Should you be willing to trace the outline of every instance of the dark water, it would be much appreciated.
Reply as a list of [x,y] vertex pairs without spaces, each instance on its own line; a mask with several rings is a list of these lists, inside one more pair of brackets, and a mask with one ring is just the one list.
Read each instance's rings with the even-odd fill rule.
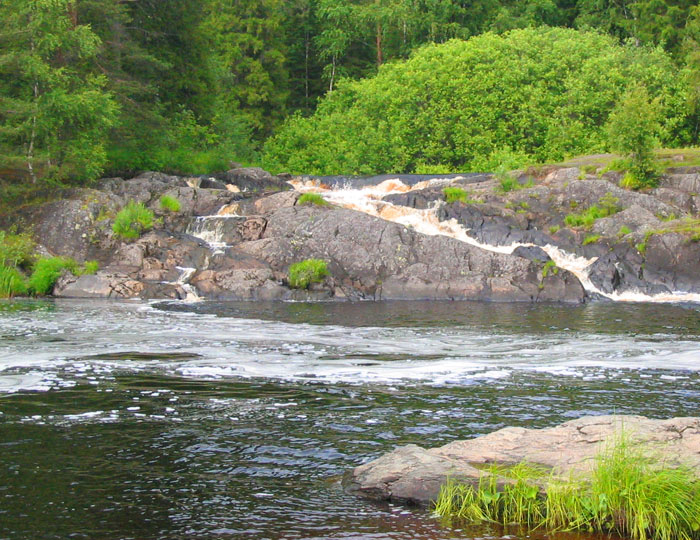
[[510,425],[543,427],[587,414],[628,413],[659,417],[699,415],[700,313],[692,307],[602,304],[582,307],[530,306],[456,303],[316,304],[168,304],[154,307],[143,304],[92,302],[0,303],[0,538],[434,538],[503,537],[504,531],[464,530],[442,524],[427,511],[369,503],[344,493],[338,481],[343,472],[403,443],[436,446]]

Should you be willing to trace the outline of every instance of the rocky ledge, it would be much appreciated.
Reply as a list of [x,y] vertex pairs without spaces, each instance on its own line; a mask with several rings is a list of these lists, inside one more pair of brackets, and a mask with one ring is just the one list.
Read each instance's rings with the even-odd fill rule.
[[[446,236],[422,234],[413,228],[334,205],[298,205],[299,192],[292,190],[288,175],[274,176],[260,169],[244,168],[204,177],[183,177],[151,172],[129,179],[101,179],[93,189],[69,189],[59,200],[17,208],[14,213],[0,217],[0,228],[12,225],[32,233],[44,254],[99,261],[100,270],[93,276],[63,275],[54,289],[55,296],[167,299],[201,298],[221,300],[352,300],[427,299],[580,303],[603,294],[634,292],[653,294],[676,292],[700,293],[700,219],[696,216],[700,205],[700,174],[690,169],[666,175],[659,188],[642,193],[622,190],[615,175],[584,174],[579,168],[554,168],[522,174],[519,189],[504,193],[492,175],[452,175],[406,193],[394,193],[377,202],[391,212],[434,207],[434,218],[463,227],[474,240],[497,248],[489,250]],[[130,201],[142,202],[156,214],[155,227],[137,240],[125,241],[111,232],[116,214]],[[330,275],[307,291],[289,288],[286,275],[291,264],[309,258],[325,259]],[[556,266],[544,248],[555,248],[571,257],[590,262],[585,290],[578,276]],[[585,212],[602,201],[615,206],[615,212],[585,227],[567,224],[567,214]],[[445,203],[442,188],[448,184],[466,189],[467,200]],[[159,200],[165,195],[179,199],[182,209],[174,213],[160,208]],[[373,185],[388,178],[354,179],[358,186]],[[330,186],[353,179],[316,179],[317,184]],[[401,178],[407,186],[427,178],[411,176]],[[497,247],[515,243],[524,244],[511,252]]]
[[514,465],[523,462],[548,468],[556,474],[587,473],[595,463],[594,457],[609,443],[613,443],[623,432],[633,445],[643,447],[652,454],[659,453],[667,465],[682,464],[690,467],[700,475],[700,418],[677,418],[666,420],[658,420],[637,416],[612,415],[579,418],[548,429],[531,429],[510,427],[470,440],[455,441],[439,448],[425,449],[416,445],[406,445],[352,470],[345,476],[344,485],[348,491],[366,498],[416,504],[426,504],[436,499],[441,485],[449,479],[476,484],[483,473],[484,464]]

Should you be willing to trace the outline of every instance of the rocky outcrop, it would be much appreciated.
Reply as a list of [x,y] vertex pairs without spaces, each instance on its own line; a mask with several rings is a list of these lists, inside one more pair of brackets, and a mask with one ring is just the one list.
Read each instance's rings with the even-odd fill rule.
[[427,449],[414,445],[403,446],[349,472],[344,479],[344,485],[350,492],[372,499],[425,504],[436,499],[441,485],[449,478],[476,484],[483,473],[484,465],[496,464],[511,465],[523,462],[551,469],[556,475],[584,474],[595,465],[595,456],[624,435],[633,446],[642,448],[651,455],[659,454],[667,465],[682,464],[692,467],[700,477],[700,418],[676,418],[668,420],[656,420],[638,416],[598,416],[579,418],[548,429],[530,429],[519,427],[509,427],[474,439],[457,441],[438,448]]

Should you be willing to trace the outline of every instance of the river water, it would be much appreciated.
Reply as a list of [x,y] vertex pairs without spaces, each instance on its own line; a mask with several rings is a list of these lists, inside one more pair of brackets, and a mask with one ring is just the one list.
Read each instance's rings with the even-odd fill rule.
[[344,304],[160,303],[88,301],[16,301],[0,303],[0,538],[182,539],[187,538],[320,538],[430,539],[504,536],[504,531],[467,530],[441,523],[426,510],[370,503],[344,493],[339,483],[342,473],[404,443],[436,446],[508,426],[544,427],[584,415],[619,413],[664,417],[699,415],[700,313],[698,306],[604,303],[579,306],[409,302]]

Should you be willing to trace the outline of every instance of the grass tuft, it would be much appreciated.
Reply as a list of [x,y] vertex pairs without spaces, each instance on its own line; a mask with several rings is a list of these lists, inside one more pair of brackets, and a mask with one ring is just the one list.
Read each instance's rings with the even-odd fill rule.
[[161,209],[169,212],[179,212],[181,208],[181,202],[176,198],[168,195],[164,195],[159,199],[159,204]]
[[314,193],[303,193],[297,201],[297,205],[310,205],[325,206],[329,204],[321,195]]
[[308,259],[294,264],[289,267],[288,282],[290,287],[298,289],[307,289],[311,283],[321,283],[325,277],[329,275],[326,261],[319,259]]
[[9,298],[26,294],[27,292],[27,288],[24,277],[15,267],[0,265],[0,298]]
[[51,293],[56,282],[63,272],[67,271],[75,275],[93,274],[97,272],[99,266],[97,261],[88,261],[81,267],[74,259],[67,257],[52,257],[50,258],[42,258],[38,260],[28,281],[28,287],[34,294],[41,295],[46,295]]
[[643,449],[633,444],[623,435],[597,455],[593,471],[585,478],[559,478],[524,464],[508,469],[491,468],[485,472],[476,486],[449,481],[442,488],[435,504],[435,511],[443,516],[474,522],[517,523],[532,529],[543,528],[549,531],[569,531],[578,530],[602,534],[613,534],[639,540],[692,540],[700,538],[700,484],[693,470],[684,466],[668,466],[663,460],[645,455]]
[[118,212],[113,225],[113,231],[116,235],[125,239],[136,239],[144,232],[152,228],[154,220],[154,215],[152,211],[146,208],[143,203],[137,203],[133,200],[128,202],[126,206]]
[[14,234],[4,231],[0,231],[0,265],[21,267],[26,268],[31,264],[33,251],[35,246],[31,236],[25,233],[21,234]]
[[443,194],[447,203],[461,202],[465,204],[475,204],[481,202],[474,199],[470,198],[468,193],[463,189],[459,187],[452,186],[450,187],[445,187],[443,190]]
[[619,199],[615,197],[609,192],[599,200],[598,204],[590,207],[584,212],[577,214],[568,214],[565,218],[565,223],[571,227],[582,227],[589,229],[594,224],[596,220],[610,216],[622,210],[618,205]]
[[586,236],[582,243],[584,246],[587,245],[598,242],[600,240],[601,236],[602,235],[596,234],[592,235],[590,235]]

